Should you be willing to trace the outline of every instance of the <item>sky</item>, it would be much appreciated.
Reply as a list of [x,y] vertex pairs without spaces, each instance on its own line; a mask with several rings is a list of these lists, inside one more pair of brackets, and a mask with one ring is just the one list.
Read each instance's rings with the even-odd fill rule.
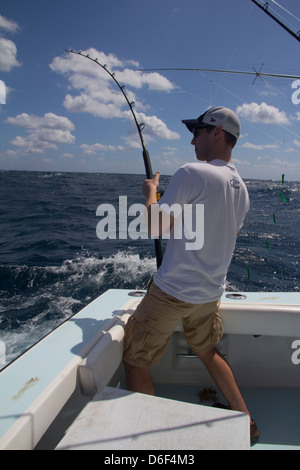
[[[300,43],[250,0],[113,0],[2,0],[0,10],[0,170],[58,171],[145,174],[141,144],[131,112],[122,94],[112,79],[99,65],[84,57],[67,52],[71,49],[88,54],[114,73],[134,107],[138,122],[144,123],[143,136],[154,170],[170,176],[182,165],[196,160],[191,135],[180,120],[196,118],[211,106],[225,106],[234,110],[240,118],[242,129],[241,136],[233,152],[233,160],[243,178],[280,180],[284,172],[286,180],[300,180]],[[269,0],[269,10],[296,33],[300,30],[300,0]],[[259,77],[237,74],[228,74],[205,71],[157,70],[169,68],[203,68],[254,72],[262,67],[261,72],[295,76],[299,79]]]

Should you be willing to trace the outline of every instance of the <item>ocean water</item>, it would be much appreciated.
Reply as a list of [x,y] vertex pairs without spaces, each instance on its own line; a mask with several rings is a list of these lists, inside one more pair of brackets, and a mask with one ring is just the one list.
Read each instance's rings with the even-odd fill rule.
[[[119,205],[119,196],[128,196],[128,206],[134,203],[144,203],[142,192],[143,175],[24,172],[0,172],[0,350],[5,344],[7,364],[65,320],[109,288],[143,289],[156,269],[156,264],[153,239],[128,239],[100,240],[96,234],[96,227],[101,218],[95,214],[99,204]],[[228,274],[227,291],[287,291],[300,292],[300,182],[287,182],[283,185],[280,176],[280,181],[246,180],[251,200],[251,208],[237,241],[236,248]],[[161,176],[161,188],[167,187],[170,177]]]

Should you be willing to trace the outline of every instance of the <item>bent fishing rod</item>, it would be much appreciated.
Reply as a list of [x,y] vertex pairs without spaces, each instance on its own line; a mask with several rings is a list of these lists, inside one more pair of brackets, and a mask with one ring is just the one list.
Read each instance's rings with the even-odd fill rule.
[[[134,101],[130,101],[125,91],[124,92],[125,86],[120,85],[120,84],[116,78],[114,73],[110,72],[105,63],[104,65],[99,62],[97,58],[93,58],[88,55],[90,54],[84,54],[80,51],[68,50],[66,48],[66,52],[71,53],[87,58],[95,63],[108,73],[108,74],[114,81],[122,93],[129,107],[136,125],[141,143],[142,147],[142,151],[145,169],[147,179],[153,179],[153,174],[151,162],[149,154],[146,148],[142,133],[143,128],[144,129],[145,125],[143,122],[139,123],[133,108],[135,105]],[[161,239],[159,238],[154,239],[156,260],[157,264],[157,268],[159,268],[161,264],[162,260],[162,252]]]

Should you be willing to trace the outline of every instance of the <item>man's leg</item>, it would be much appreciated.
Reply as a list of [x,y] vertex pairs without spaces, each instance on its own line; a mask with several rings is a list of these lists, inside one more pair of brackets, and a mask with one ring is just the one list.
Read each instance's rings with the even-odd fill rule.
[[157,287],[153,282],[150,286],[145,296],[125,326],[123,363],[125,367],[126,377],[126,385],[128,390],[147,394],[154,395],[154,389],[150,373],[150,367],[158,363],[168,344],[171,336],[181,318],[181,314],[178,310],[178,300],[167,294]]
[[149,369],[145,368],[136,367],[127,363],[124,361],[125,370],[126,374],[126,386],[127,390],[151,395],[154,395],[154,389]]
[[232,371],[229,365],[221,353],[215,348],[214,348],[206,352],[197,353],[199,358],[200,358],[207,368],[217,386],[227,400],[232,410],[239,411],[246,413],[250,416],[249,412],[239,389]]

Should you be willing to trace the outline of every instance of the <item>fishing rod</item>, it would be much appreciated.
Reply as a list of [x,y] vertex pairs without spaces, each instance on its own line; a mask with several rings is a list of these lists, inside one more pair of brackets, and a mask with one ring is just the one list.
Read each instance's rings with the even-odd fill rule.
[[297,33],[294,32],[283,23],[274,15],[268,10],[269,4],[267,1],[264,5],[259,4],[256,0],[250,0],[261,9],[276,22],[283,28],[291,35],[300,42],[300,31]]
[[[114,81],[122,93],[129,107],[136,125],[141,143],[142,147],[142,151],[144,163],[146,174],[147,179],[153,179],[153,174],[151,162],[149,154],[146,148],[142,133],[142,131],[145,127],[145,124],[143,122],[139,123],[133,108],[135,105],[134,101],[130,101],[125,91],[124,92],[125,86],[120,85],[120,84],[116,78],[114,73],[110,72],[105,63],[104,65],[99,62],[97,58],[93,58],[88,55],[90,54],[84,54],[80,51],[68,50],[66,48],[66,52],[75,54],[86,58],[92,61],[105,70]],[[156,238],[158,239],[154,239],[155,251],[157,264],[157,268],[159,268],[161,264],[162,260],[162,253],[161,238]]]

